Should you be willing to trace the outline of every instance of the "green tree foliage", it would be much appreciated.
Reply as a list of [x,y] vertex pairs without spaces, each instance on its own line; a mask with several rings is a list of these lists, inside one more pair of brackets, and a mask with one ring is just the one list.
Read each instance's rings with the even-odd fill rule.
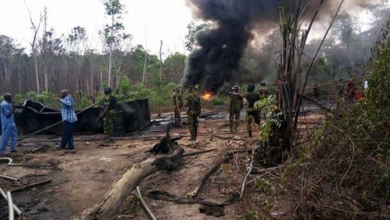
[[165,60],[164,63],[164,77],[167,81],[179,84],[181,79],[183,78],[184,73],[186,56],[182,54],[178,53],[177,53],[169,55]]
[[[302,149],[300,157],[286,169],[284,183],[286,194],[293,196],[290,201],[301,201],[294,205],[298,211],[296,219],[370,219],[374,218],[381,219],[386,219],[388,214],[388,205],[390,200],[387,196],[390,184],[390,143],[389,139],[390,115],[390,90],[389,86],[390,82],[390,21],[380,34],[373,52],[372,62],[367,67],[372,73],[369,77],[369,89],[366,93],[366,97],[355,105],[339,103],[338,108],[328,117],[324,124],[315,134],[315,138],[310,145]],[[301,183],[305,180],[310,180],[307,185]]]
[[197,26],[194,22],[190,22],[187,27],[188,31],[186,36],[185,39],[186,39],[185,46],[188,51],[191,51],[197,47],[196,34],[201,31],[208,29],[210,29],[212,26],[213,25],[209,23],[205,23],[198,25]]

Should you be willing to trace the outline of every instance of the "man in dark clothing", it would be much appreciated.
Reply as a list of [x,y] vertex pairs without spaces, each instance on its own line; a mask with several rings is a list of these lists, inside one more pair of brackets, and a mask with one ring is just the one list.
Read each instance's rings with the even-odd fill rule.
[[[60,94],[61,98],[55,98],[55,100],[60,101],[61,105],[61,112],[63,124],[62,137],[61,143],[60,144],[60,148],[65,149],[74,149],[74,143],[73,139],[74,125],[77,120],[77,117],[74,108],[74,101],[72,97],[68,92],[69,91],[65,89],[63,90],[62,90]],[[66,148],[67,144],[69,146]]]
[[104,89],[105,96],[106,94],[106,99],[104,107],[102,111],[99,116],[100,118],[104,118],[104,133],[106,136],[104,140],[107,142],[114,142],[113,135],[114,137],[114,130],[113,121],[116,114],[116,111],[117,101],[116,97],[112,95],[112,91],[110,87],[108,87]]
[[254,93],[255,87],[253,84],[251,84],[247,86],[247,94],[245,95],[245,99],[246,99],[248,103],[247,110],[247,128],[249,137],[252,137],[252,130],[251,128],[253,120],[256,124],[260,125],[260,112],[254,108],[254,104],[258,101],[260,100],[260,96],[258,93]]
[[353,104],[354,98],[355,100],[356,92],[356,86],[352,79],[351,78],[347,85],[347,99],[349,104]]
[[195,87],[190,87],[189,90],[190,94],[188,96],[185,101],[185,107],[187,107],[187,112],[189,129],[191,136],[190,141],[196,141],[197,137],[198,125],[198,117],[200,116],[201,112],[201,104],[199,95],[196,90],[197,90],[197,86],[193,86]]
[[313,88],[313,91],[315,100],[316,102],[319,96],[318,84],[316,83]]
[[261,100],[268,97],[269,96],[269,92],[265,82],[263,82],[262,81],[261,86],[259,90],[259,92],[260,98]]
[[230,132],[237,132],[240,119],[240,113],[243,108],[243,97],[239,92],[240,87],[237,85],[235,85],[232,89],[233,91],[230,97],[229,115],[230,123]]

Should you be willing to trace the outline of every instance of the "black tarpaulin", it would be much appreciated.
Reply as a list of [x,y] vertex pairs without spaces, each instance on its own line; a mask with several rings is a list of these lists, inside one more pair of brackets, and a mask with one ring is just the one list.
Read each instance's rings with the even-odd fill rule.
[[[18,128],[18,135],[27,135],[47,127],[60,121],[61,121],[61,114],[59,110],[48,108],[39,103],[32,101],[27,101],[25,107],[16,111],[15,112],[15,122]],[[150,123],[150,115],[148,99],[134,101],[117,104],[117,110],[118,114],[117,119],[114,124],[118,127],[122,127],[122,131],[127,133],[136,131],[145,127]],[[98,121],[98,116],[102,108],[100,107],[96,107],[87,110],[77,115],[78,120],[75,125],[75,133],[87,133],[91,132],[96,133],[103,133],[103,125],[102,120]],[[43,134],[61,134],[61,125],[59,125],[40,133]]]

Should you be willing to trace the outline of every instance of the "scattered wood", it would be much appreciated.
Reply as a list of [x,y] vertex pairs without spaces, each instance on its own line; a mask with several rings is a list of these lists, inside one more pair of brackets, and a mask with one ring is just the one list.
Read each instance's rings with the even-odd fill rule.
[[252,153],[251,158],[250,166],[248,167],[248,171],[245,176],[242,184],[240,196],[240,198],[241,200],[244,194],[247,182],[247,179],[251,173],[253,168],[254,156],[256,150],[260,148],[261,147],[256,147],[258,148],[253,149]]
[[145,200],[144,200],[140,190],[138,186],[136,189],[137,190],[137,194],[143,206],[143,207],[147,213],[149,215],[150,219],[154,220],[158,220],[156,218],[149,208]]
[[206,150],[194,152],[188,153],[183,155],[183,157],[187,157],[201,154],[212,152],[217,150],[217,148],[213,148],[213,149]]
[[323,110],[329,112],[330,112],[332,111],[328,108],[320,104],[316,101],[306,96],[303,96],[303,98],[316,105]]
[[43,146],[41,147],[36,148],[32,150],[31,149],[31,153],[33,153],[33,154],[39,151],[45,150],[49,147],[47,146]]
[[40,182],[36,183],[21,187],[13,189],[10,191],[13,193],[22,191],[32,188],[39,186],[48,184],[52,182],[52,180],[47,180]]
[[121,205],[132,191],[148,176],[161,170],[171,170],[177,167],[181,162],[183,157],[184,151],[179,145],[178,143],[169,141],[168,144],[170,150],[168,154],[162,155],[154,155],[142,162],[134,166],[129,170],[125,172],[123,176],[116,181],[102,199],[90,209],[84,211],[81,220],[110,220],[116,213]]
[[23,177],[37,177],[48,176],[48,174],[29,174],[25,176]]
[[225,157],[216,164],[204,175],[202,179],[200,179],[198,187],[194,190],[192,194],[192,198],[196,198],[198,195],[202,187],[210,176],[218,170],[223,163],[226,163],[232,158],[233,154],[227,154]]
[[222,203],[217,203],[205,200],[201,198],[179,198],[166,192],[162,191],[152,191],[147,195],[150,199],[157,200],[172,202],[179,204],[199,204],[209,206],[226,206],[231,205],[235,202],[238,201],[238,195],[232,195],[229,199]]

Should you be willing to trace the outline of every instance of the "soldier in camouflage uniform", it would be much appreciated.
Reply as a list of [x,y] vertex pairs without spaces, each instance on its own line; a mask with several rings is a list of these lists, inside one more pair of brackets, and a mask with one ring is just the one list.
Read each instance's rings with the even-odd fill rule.
[[266,86],[266,84],[267,83],[263,82],[262,81],[261,86],[259,90],[260,100],[264,100],[263,99],[268,97],[269,96],[269,92]]
[[248,102],[247,111],[247,128],[249,137],[252,137],[252,125],[253,121],[257,124],[259,125],[260,123],[260,114],[259,110],[256,110],[254,106],[255,103],[260,100],[260,96],[259,93],[255,93],[254,90],[255,90],[255,86],[251,84],[247,86],[247,92],[245,96],[245,98]]
[[237,132],[240,119],[240,113],[243,108],[243,97],[239,92],[240,87],[237,85],[235,85],[232,89],[233,91],[230,97],[229,115],[230,123],[230,132]]
[[180,127],[182,126],[181,117],[181,109],[183,106],[183,101],[182,96],[180,90],[180,86],[176,87],[175,92],[174,92],[172,97],[173,97],[174,114],[175,120],[175,125],[179,126]]
[[200,116],[201,112],[201,104],[199,95],[196,90],[197,90],[197,86],[193,87],[190,87],[189,90],[190,94],[188,96],[185,101],[185,107],[187,107],[187,112],[189,129],[191,136],[190,141],[196,141],[197,137],[198,125],[198,117]]
[[110,87],[108,87],[104,89],[105,96],[106,94],[106,99],[104,107],[102,111],[99,116],[104,118],[104,133],[106,136],[104,140],[107,142],[114,142],[113,135],[114,137],[114,130],[113,121],[116,114],[116,110],[117,100],[111,93],[112,93],[112,91]]

